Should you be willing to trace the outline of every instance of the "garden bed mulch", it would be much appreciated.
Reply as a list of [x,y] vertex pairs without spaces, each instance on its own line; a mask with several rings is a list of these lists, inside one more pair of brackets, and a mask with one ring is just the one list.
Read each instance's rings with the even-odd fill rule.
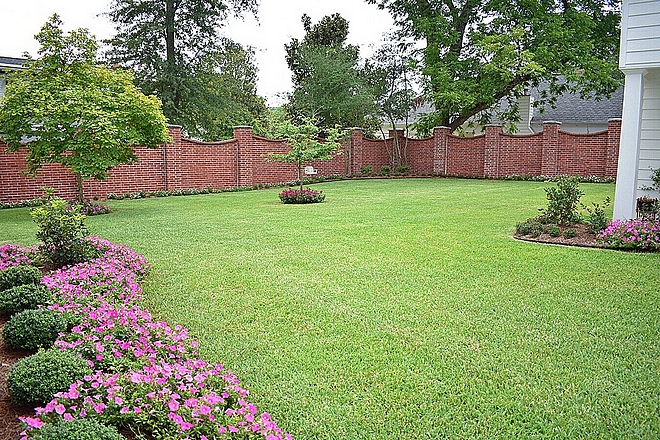
[[[0,337],[0,374],[1,378],[0,383],[0,440],[16,440],[20,438],[20,434],[22,427],[18,419],[19,416],[30,416],[34,415],[34,408],[30,406],[18,406],[11,403],[11,398],[7,387],[7,383],[6,379],[12,365],[22,358],[31,354],[30,352],[22,351],[15,351],[9,348]],[[0,318],[0,327],[3,327],[7,320],[6,318]]]
[[574,238],[565,238],[563,235],[564,230],[569,228],[562,228],[562,234],[556,238],[546,233],[544,233],[537,237],[533,237],[529,235],[525,236],[517,234],[514,234],[514,238],[519,240],[526,241],[550,244],[585,247],[593,247],[600,248],[596,235],[589,232],[587,225],[580,224],[569,227],[576,230],[577,234]]

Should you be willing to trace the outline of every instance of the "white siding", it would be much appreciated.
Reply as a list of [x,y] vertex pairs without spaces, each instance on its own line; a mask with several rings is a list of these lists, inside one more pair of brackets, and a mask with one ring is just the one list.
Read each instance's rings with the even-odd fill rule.
[[4,95],[5,87],[5,81],[1,76],[0,78],[0,98]]
[[[652,69],[644,76],[644,89],[642,105],[640,138],[639,149],[638,176],[637,187],[639,188],[652,185],[654,181],[650,180],[651,168],[655,169],[660,168],[660,69]],[[646,191],[638,190],[638,197],[645,194],[656,197],[660,196],[657,192],[653,193]]]
[[624,0],[622,20],[620,64],[621,69],[628,68],[660,67],[660,0]]

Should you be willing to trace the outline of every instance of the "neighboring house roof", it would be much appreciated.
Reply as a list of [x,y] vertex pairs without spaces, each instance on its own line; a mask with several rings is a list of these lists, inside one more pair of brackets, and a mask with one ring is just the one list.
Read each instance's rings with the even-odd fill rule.
[[[584,123],[607,123],[608,120],[622,117],[623,99],[623,87],[619,87],[612,95],[609,99],[605,98],[598,101],[592,98],[586,99],[581,99],[580,94],[568,93],[558,96],[555,104],[555,108],[547,105],[542,113],[539,108],[534,108],[532,119],[533,122],[553,121],[563,122]],[[532,91],[531,95],[536,100],[540,99],[538,91]]]
[[[554,108],[547,104],[542,112],[540,108],[533,106],[531,122],[555,121],[569,123],[607,123],[608,120],[622,117],[623,97],[623,87],[620,87],[609,99],[605,98],[598,101],[592,98],[582,99],[579,94],[567,93],[558,96]],[[416,105],[410,113],[408,120],[409,124],[417,121],[420,115],[434,112],[434,105],[418,97]],[[529,91],[534,103],[540,99],[540,89],[548,87],[542,85],[539,89],[535,88]],[[500,104],[503,108],[508,105],[503,99]],[[397,121],[398,124],[404,121]]]
[[20,58],[8,57],[0,56],[0,70],[17,70],[23,68],[22,64],[28,60],[24,58]]

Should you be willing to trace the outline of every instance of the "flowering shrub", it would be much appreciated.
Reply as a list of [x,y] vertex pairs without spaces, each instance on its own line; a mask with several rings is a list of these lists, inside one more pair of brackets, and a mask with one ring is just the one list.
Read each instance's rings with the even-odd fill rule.
[[107,214],[111,212],[111,208],[109,206],[88,201],[84,201],[82,204],[76,205],[80,207],[80,212],[85,215],[88,216]]
[[17,245],[9,244],[0,246],[0,270],[6,269],[8,267],[22,265],[29,265],[33,262],[29,255],[33,255],[36,251],[36,248],[23,248]]
[[322,191],[316,191],[308,188],[303,190],[297,189],[288,189],[283,191],[278,195],[281,201],[286,204],[295,204],[318,203],[324,201],[325,197]]
[[83,322],[73,327],[72,331],[56,341],[55,346],[76,351],[89,361],[90,366],[106,371],[126,371],[130,369],[140,369],[163,359],[170,361],[180,361],[187,357],[196,356],[197,342],[188,340],[186,328],[177,325],[173,330],[166,322],[155,322],[147,311],[137,306],[128,308],[123,306],[116,308],[110,304],[105,304],[95,309],[78,311],[86,315]]
[[630,220],[617,220],[610,222],[604,230],[602,230],[598,237],[601,240],[603,247],[611,248],[630,249],[649,251],[656,251],[660,250],[660,220],[649,218],[644,219]]
[[154,434],[154,438],[216,438],[220,435],[224,438],[245,438],[250,435],[274,439],[291,438],[283,434],[267,413],[258,416],[256,406],[245,400],[249,392],[240,387],[234,374],[223,369],[222,365],[211,365],[201,360],[189,360],[173,363],[162,360],[142,369],[119,374],[98,371],[72,384],[67,392],[58,393],[44,408],[37,408],[37,418],[23,418],[24,422],[30,426],[55,422],[62,419],[69,420],[90,417],[106,423],[111,422],[138,427]]
[[[125,246],[117,245],[96,237],[85,237],[86,242],[101,256],[92,260],[58,270],[43,278],[42,283],[54,294],[54,302],[48,309],[66,313],[76,317],[72,331],[61,334],[54,344],[57,350],[82,358],[94,372],[70,384],[67,391],[59,393],[43,407],[36,409],[35,417],[20,417],[26,428],[20,439],[39,438],[41,431],[64,421],[87,419],[110,425],[129,427],[140,438],[175,439],[202,439],[223,438],[230,439],[263,438],[268,440],[291,439],[291,435],[283,433],[267,412],[259,414],[255,406],[247,400],[248,391],[241,388],[235,375],[219,365],[210,365],[196,356],[197,342],[189,339],[187,329],[153,320],[149,312],[137,305],[142,293],[139,282],[149,268],[146,259]],[[15,261],[28,252],[18,248],[11,248],[6,251],[7,260]],[[1,259],[0,264],[11,264]]]

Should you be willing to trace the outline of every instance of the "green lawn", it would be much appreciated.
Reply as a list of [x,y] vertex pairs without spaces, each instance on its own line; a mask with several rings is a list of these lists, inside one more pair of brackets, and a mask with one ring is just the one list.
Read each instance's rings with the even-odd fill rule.
[[[660,438],[660,255],[542,245],[512,240],[515,223],[535,215],[545,203],[544,183],[446,179],[408,179],[333,182],[314,186],[328,195],[325,203],[312,205],[281,205],[276,190],[113,202],[114,214],[88,218],[89,231],[144,254],[153,266],[145,285],[146,305],[159,318],[186,326],[199,341],[203,358],[220,362],[236,372],[260,410],[270,412],[281,427],[300,439],[580,438]],[[0,211],[0,243],[35,244],[35,230],[26,209]],[[581,184],[586,204],[613,196],[614,185]]]

